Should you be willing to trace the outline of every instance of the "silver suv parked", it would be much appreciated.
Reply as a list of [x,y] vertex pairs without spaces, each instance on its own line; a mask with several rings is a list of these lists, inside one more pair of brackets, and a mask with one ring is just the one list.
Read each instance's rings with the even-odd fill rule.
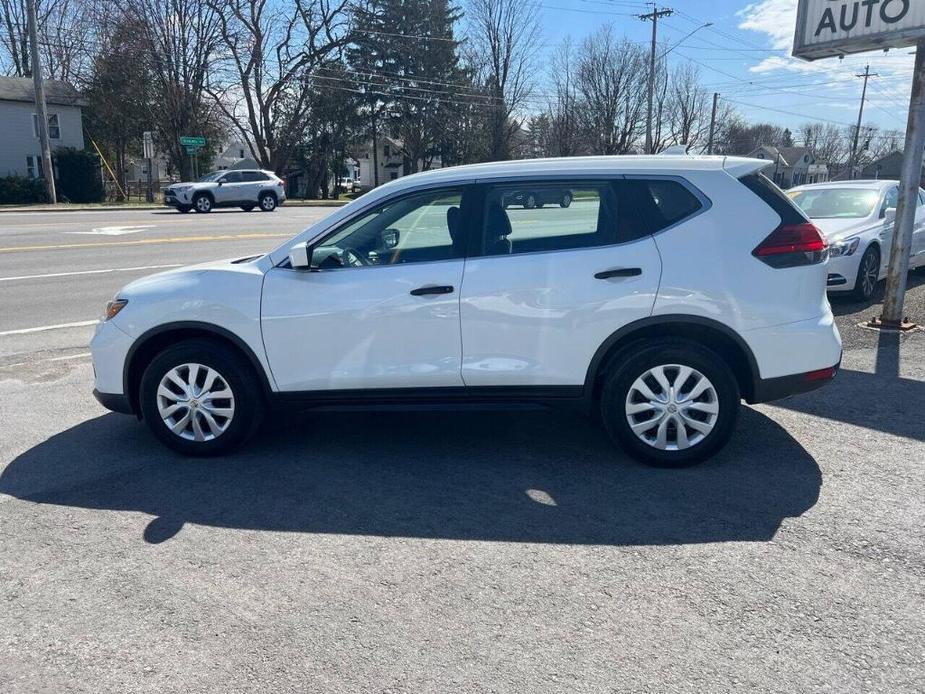
[[243,170],[220,170],[208,174],[197,181],[173,184],[164,190],[164,204],[175,208],[183,214],[193,210],[199,213],[207,213],[217,207],[239,207],[247,212],[257,207],[262,211],[271,212],[285,200],[285,182],[270,171],[241,169]]

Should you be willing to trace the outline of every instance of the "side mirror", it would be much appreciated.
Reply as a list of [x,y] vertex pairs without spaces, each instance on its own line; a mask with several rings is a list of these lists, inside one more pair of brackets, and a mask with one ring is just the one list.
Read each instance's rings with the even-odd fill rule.
[[307,242],[302,242],[293,246],[289,252],[289,259],[292,268],[306,270],[311,269],[311,262],[313,253],[313,249],[309,246]]
[[885,224],[889,225],[894,223],[896,218],[896,208],[891,207],[884,210],[883,215],[884,221],[885,219]]
[[219,179],[217,182],[218,187],[219,186],[221,186],[225,183],[225,179]]

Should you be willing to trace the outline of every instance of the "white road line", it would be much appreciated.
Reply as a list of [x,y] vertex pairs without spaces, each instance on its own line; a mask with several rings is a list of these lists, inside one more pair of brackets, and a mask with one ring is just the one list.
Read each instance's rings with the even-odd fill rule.
[[7,277],[0,277],[0,282],[7,281],[26,280],[50,278],[84,275],[101,274],[119,272],[126,272],[161,269],[167,269],[181,267],[181,264],[166,264],[162,265],[155,265],[124,268],[105,269],[78,271],[31,275]]
[[4,336],[25,334],[70,328],[85,327],[95,325],[100,321],[97,320],[84,321],[69,323],[44,326],[29,328],[5,331],[0,332],[0,337]]
[[64,361],[85,358],[93,354],[89,352],[72,355],[38,360],[2,365],[0,365],[0,369],[5,368],[9,368],[43,363]]

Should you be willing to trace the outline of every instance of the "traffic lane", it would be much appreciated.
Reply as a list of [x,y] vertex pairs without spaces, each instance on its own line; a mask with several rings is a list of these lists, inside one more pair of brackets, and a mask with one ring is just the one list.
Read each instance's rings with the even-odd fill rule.
[[64,245],[50,244],[40,247],[18,248],[8,252],[0,251],[0,278],[7,278],[99,270],[139,267],[153,265],[176,264],[186,265],[215,259],[228,258],[271,250],[291,238],[291,234],[266,232],[250,233],[230,232],[222,234],[152,238],[141,237],[116,239],[95,237],[75,243],[69,240]]
[[[80,681],[94,689],[244,689],[253,681],[294,683],[323,679],[332,690],[362,690],[374,685],[416,691],[458,688],[459,681],[477,681],[492,689],[561,690],[564,682],[588,690],[609,689],[618,680],[641,690],[747,687],[760,690],[920,691],[919,651],[925,623],[921,586],[921,506],[914,491],[925,482],[923,443],[769,406],[744,409],[738,432],[725,452],[702,466],[676,471],[642,468],[612,449],[597,427],[574,414],[540,411],[314,413],[278,419],[242,454],[211,461],[181,459],[161,448],[133,418],[105,413],[89,396],[90,367],[82,364],[50,383],[0,381],[0,413],[9,433],[0,441],[0,559],[7,591],[0,632],[15,637],[6,650],[3,670],[26,690]],[[827,388],[833,405],[866,397],[854,384],[837,381]],[[925,379],[925,353],[906,354],[919,382]],[[845,367],[870,371],[869,355],[850,352]],[[921,412],[925,399],[919,388],[902,406]]]
[[[31,263],[4,263],[5,258],[0,255],[0,333],[16,330],[75,322],[99,318],[104,305],[121,287],[135,279],[163,270],[151,266],[180,266],[220,259],[242,257],[264,253],[282,242],[285,238],[261,238],[255,239],[120,247],[101,249],[93,248],[35,253]],[[91,269],[118,270],[91,274],[61,274],[85,272]],[[101,253],[107,254],[105,260],[99,257]]]
[[77,242],[93,240],[144,238],[171,236],[181,234],[194,235],[242,232],[264,232],[294,235],[332,213],[336,208],[308,207],[280,207],[273,213],[245,212],[238,210],[219,210],[206,215],[189,214],[183,215],[170,210],[123,210],[107,212],[92,212],[30,213],[24,214],[0,213],[0,248]]

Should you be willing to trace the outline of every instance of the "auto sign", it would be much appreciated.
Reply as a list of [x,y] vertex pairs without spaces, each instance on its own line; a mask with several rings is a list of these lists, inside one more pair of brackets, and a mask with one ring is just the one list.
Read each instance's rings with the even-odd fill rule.
[[793,55],[807,60],[811,60],[879,49],[893,48],[912,45],[925,35],[925,0],[799,0]]

